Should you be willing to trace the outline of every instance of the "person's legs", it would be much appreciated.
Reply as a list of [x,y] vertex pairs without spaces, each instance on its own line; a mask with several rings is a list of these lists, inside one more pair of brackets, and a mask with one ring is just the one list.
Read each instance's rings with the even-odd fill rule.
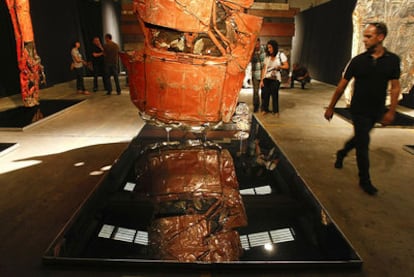
[[263,79],[264,85],[261,91],[262,95],[262,112],[269,112],[269,107],[270,93],[271,89],[270,84],[272,81],[268,79]]
[[278,114],[279,112],[279,94],[280,82],[278,81],[272,81],[271,92],[270,91],[272,98],[272,111],[274,114]]
[[[104,64],[100,62],[101,63],[97,63],[96,67],[94,67],[94,69],[96,68],[96,75],[98,80],[100,76],[102,78],[102,82],[104,90],[106,91],[106,87],[105,74],[105,69]],[[98,88],[98,84],[97,83],[96,88]]]
[[302,89],[305,89],[306,83],[310,83],[310,77],[305,77],[305,78],[301,80],[301,85]]
[[96,69],[94,67],[93,78],[93,91],[96,92],[98,88],[98,73]]
[[253,102],[254,112],[257,112],[259,109],[260,105],[259,90],[260,80],[258,80],[254,78],[252,78],[253,90]]
[[119,80],[118,73],[118,69],[116,65],[115,65],[113,66],[112,67],[111,74],[113,75],[116,88],[116,89],[118,96],[121,92],[121,90]]
[[343,161],[344,159],[351,150],[355,148],[355,138],[353,135],[353,137],[346,141],[343,148],[337,151],[336,155],[335,168],[337,168],[339,169],[343,167]]
[[105,75],[103,72],[101,75],[102,79],[102,83],[105,91],[107,91],[105,79]]
[[371,184],[369,169],[370,164],[369,161],[369,152],[370,132],[374,126],[375,122],[375,118],[372,117],[356,116],[354,114],[353,119],[355,138],[355,145],[356,151],[357,163],[359,174],[360,185],[364,191],[372,195],[376,193],[377,189]]
[[85,91],[84,83],[83,78],[83,69],[82,67],[80,68],[75,68],[76,72],[76,85],[78,93]]
[[305,89],[306,80],[305,82],[304,78],[302,81],[301,79],[301,88],[304,89]]
[[107,92],[107,95],[110,95],[112,91],[112,86],[110,76],[110,66],[105,66],[104,73],[104,78],[105,88]]

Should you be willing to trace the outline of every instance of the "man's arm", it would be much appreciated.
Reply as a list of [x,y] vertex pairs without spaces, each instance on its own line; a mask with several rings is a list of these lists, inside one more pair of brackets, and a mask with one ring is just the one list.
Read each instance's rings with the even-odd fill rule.
[[93,57],[96,57],[94,58],[98,57],[103,56],[103,50],[100,52],[94,52],[92,53]]
[[263,80],[265,76],[267,69],[267,63],[264,63],[264,65],[262,69],[261,74],[260,82],[259,86],[262,87],[264,86]]
[[389,109],[384,115],[381,121],[382,125],[388,125],[392,123],[394,119],[399,96],[401,90],[400,83],[398,79],[394,79],[390,81],[391,85],[390,93],[391,97],[391,101]]
[[330,120],[332,119],[334,111],[334,108],[336,104],[344,92],[345,89],[349,81],[347,79],[343,78],[342,78],[339,83],[331,99],[331,101],[329,105],[325,111],[324,117],[326,118],[324,119]]

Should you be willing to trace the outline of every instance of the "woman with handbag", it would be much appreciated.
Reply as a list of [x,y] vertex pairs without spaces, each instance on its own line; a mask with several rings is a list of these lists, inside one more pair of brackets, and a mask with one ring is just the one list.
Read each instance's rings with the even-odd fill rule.
[[266,56],[261,76],[260,87],[262,87],[262,107],[261,107],[263,115],[269,113],[269,107],[270,97],[272,97],[272,114],[279,118],[279,90],[281,82],[281,76],[280,69],[289,69],[289,64],[287,58],[285,54],[279,51],[278,43],[274,40],[270,40],[267,44],[266,51]]

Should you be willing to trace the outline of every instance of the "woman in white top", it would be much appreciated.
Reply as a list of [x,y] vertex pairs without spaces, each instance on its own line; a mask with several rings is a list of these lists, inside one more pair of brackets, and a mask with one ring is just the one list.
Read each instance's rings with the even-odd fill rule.
[[266,56],[261,76],[260,87],[262,87],[262,105],[261,109],[263,114],[269,113],[269,107],[270,97],[272,97],[272,112],[275,116],[279,117],[279,89],[281,82],[281,76],[280,69],[289,69],[289,65],[285,54],[279,51],[278,47],[278,43],[274,40],[270,40],[267,44],[266,51]]
[[86,65],[86,61],[82,59],[82,56],[79,51],[80,46],[80,42],[76,41],[71,51],[71,54],[73,63],[73,67],[76,73],[77,81],[76,79],[77,93],[82,94],[88,95],[91,94],[87,91],[85,89],[83,77],[84,73],[84,69],[83,66]]

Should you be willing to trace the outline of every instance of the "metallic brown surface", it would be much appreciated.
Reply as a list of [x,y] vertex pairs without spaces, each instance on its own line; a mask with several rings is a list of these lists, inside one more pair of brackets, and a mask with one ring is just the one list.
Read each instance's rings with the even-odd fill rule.
[[212,149],[199,146],[183,149],[164,149],[150,153],[136,164],[137,176],[137,184],[140,184],[142,193],[150,198],[154,206],[154,217],[149,232],[149,239],[153,257],[158,259],[175,260],[183,262],[206,261],[237,261],[242,253],[238,232],[233,229],[247,225],[247,219],[242,199],[239,193],[237,179],[232,158],[228,150]]
[[144,118],[165,123],[178,123],[188,125],[199,125],[205,123],[229,122],[235,109],[247,66],[262,24],[262,18],[247,14],[243,11],[252,5],[253,1],[226,1],[198,0],[176,1],[134,0],[134,8],[145,37],[145,46],[143,50],[121,54],[121,58],[127,69],[129,77],[130,92],[132,101],[144,115]]

